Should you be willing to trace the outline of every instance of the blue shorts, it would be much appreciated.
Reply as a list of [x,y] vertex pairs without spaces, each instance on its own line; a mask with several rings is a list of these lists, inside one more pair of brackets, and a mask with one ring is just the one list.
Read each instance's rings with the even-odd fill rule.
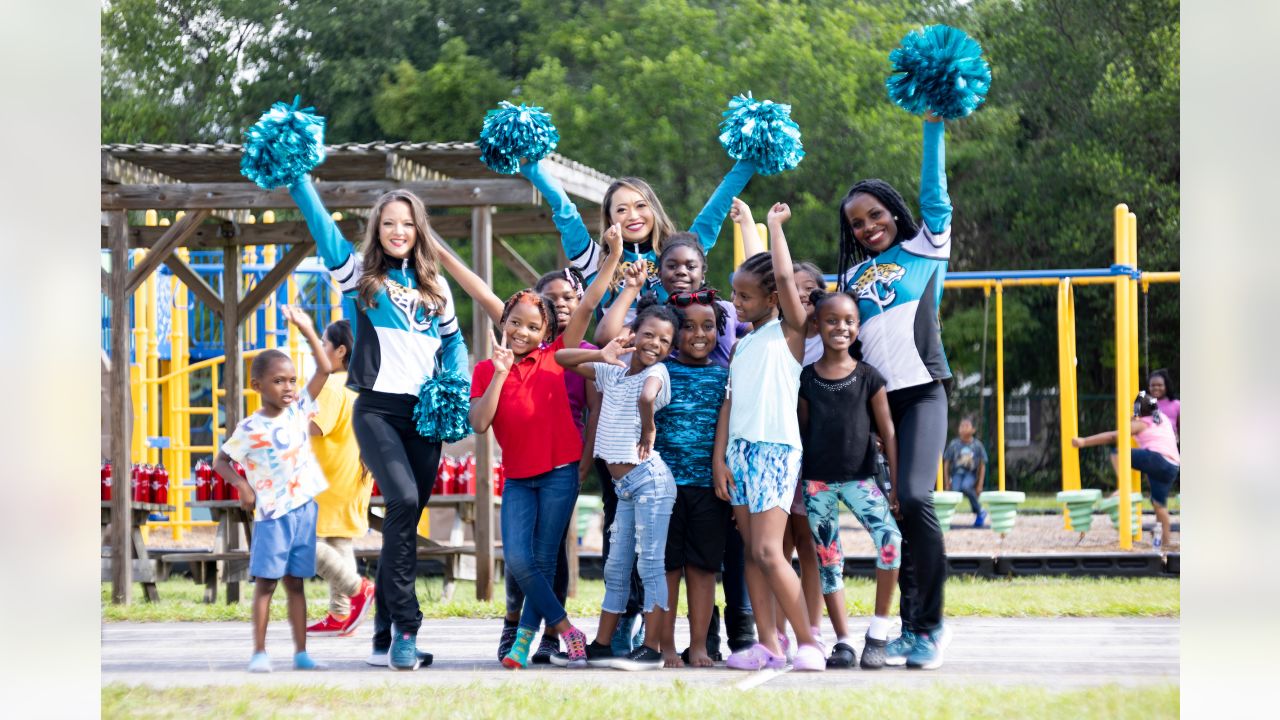
[[746,505],[750,513],[760,513],[775,507],[789,511],[796,496],[796,488],[801,467],[802,454],[800,449],[788,445],[768,442],[751,442],[740,438],[732,440],[727,453],[727,464],[734,478],[734,484],[730,494],[730,504],[734,506]]
[[312,500],[279,518],[254,522],[250,556],[249,572],[254,578],[279,579],[285,576],[310,578],[316,575],[316,539],[317,503]]

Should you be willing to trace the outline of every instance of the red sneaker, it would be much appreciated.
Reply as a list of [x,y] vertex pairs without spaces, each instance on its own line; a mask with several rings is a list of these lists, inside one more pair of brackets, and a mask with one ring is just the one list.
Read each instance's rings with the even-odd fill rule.
[[306,632],[308,636],[318,637],[323,636],[338,636],[348,620],[335,618],[332,614],[327,613],[325,618],[321,621],[307,627]]
[[367,579],[362,579],[359,591],[350,598],[350,613],[338,634],[344,637],[352,635],[374,605],[375,585]]

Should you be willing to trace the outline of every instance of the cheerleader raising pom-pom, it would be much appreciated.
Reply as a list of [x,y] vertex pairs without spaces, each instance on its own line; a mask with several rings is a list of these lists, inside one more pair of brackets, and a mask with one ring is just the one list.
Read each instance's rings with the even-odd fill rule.
[[446,370],[436,376],[427,378],[419,391],[419,399],[413,414],[419,434],[430,441],[457,442],[471,434],[473,430],[468,418],[470,407],[470,380],[455,370]]
[[307,173],[325,160],[324,137],[325,119],[314,114],[314,107],[300,108],[300,96],[296,96],[292,105],[278,101],[251,127],[246,130],[242,154],[241,173],[263,189],[271,190],[281,186],[292,186],[304,178]]
[[896,72],[885,81],[891,101],[914,115],[930,111],[946,121],[967,117],[984,102],[991,83],[991,72],[978,43],[961,30],[945,25],[933,25],[907,34],[889,56]]
[[523,104],[517,106],[502,100],[499,108],[488,111],[484,119],[479,141],[482,162],[493,171],[503,174],[514,174],[518,172],[521,159],[536,162],[554,151],[560,138],[549,113],[544,112],[541,107],[528,106]]
[[750,93],[733,97],[721,123],[719,140],[731,159],[751,161],[761,175],[771,175],[795,168],[804,157],[800,129],[790,116],[791,106],[767,100],[755,100]]

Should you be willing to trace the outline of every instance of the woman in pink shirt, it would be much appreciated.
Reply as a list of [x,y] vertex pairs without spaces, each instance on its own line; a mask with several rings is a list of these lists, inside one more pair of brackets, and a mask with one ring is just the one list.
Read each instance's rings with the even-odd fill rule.
[[[1150,484],[1152,504],[1161,527],[1161,534],[1152,544],[1159,550],[1162,541],[1170,537],[1170,516],[1167,509],[1167,500],[1170,489],[1180,473],[1180,454],[1171,421],[1161,414],[1156,398],[1140,391],[1135,401],[1131,430],[1136,446],[1131,451],[1131,461],[1133,469],[1141,471]],[[1117,434],[1114,430],[1082,438],[1078,437],[1072,440],[1073,446],[1077,448],[1116,443]],[[1115,450],[1111,459],[1116,463]]]

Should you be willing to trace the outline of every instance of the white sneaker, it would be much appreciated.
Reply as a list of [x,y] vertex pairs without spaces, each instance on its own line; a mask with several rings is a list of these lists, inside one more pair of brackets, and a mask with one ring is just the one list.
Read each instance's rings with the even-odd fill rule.
[[389,648],[388,650],[378,651],[374,650],[366,660],[367,664],[378,667],[389,667]]

